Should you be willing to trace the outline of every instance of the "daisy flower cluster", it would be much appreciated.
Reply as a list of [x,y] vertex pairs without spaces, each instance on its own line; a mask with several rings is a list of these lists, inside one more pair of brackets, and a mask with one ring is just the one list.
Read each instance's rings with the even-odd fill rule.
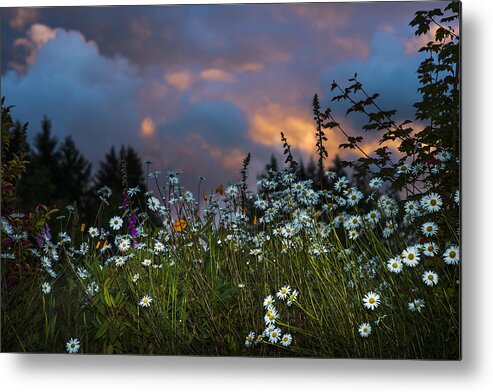
[[283,333],[281,329],[277,324],[280,319],[280,315],[276,307],[276,300],[279,303],[285,303],[288,307],[297,301],[299,293],[296,289],[292,289],[290,285],[283,286],[276,292],[275,297],[271,295],[266,296],[263,301],[263,307],[265,311],[264,320],[265,327],[262,333],[256,335],[254,331],[252,331],[246,336],[245,345],[248,348],[260,343],[268,343],[274,345],[280,345],[284,347],[289,347],[293,340],[293,336],[289,333]]

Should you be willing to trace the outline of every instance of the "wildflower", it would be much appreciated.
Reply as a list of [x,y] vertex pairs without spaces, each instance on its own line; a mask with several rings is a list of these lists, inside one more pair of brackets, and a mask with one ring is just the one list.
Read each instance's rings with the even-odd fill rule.
[[155,241],[154,247],[154,251],[159,253],[160,252],[164,252],[165,248],[164,244],[163,243],[159,241]]
[[122,256],[118,256],[115,258],[115,262],[116,266],[120,267],[124,265],[126,261],[126,258]]
[[149,295],[145,295],[138,304],[142,307],[149,307],[151,303],[153,300]]
[[84,279],[88,278],[89,275],[87,269],[86,269],[82,267],[77,267],[77,271],[76,272],[78,276],[80,279]]
[[265,200],[258,197],[254,204],[255,206],[256,207],[261,209],[264,210],[268,207],[268,202]]
[[404,250],[401,255],[402,259],[402,260],[406,265],[410,267],[414,267],[418,265],[420,260],[420,255],[417,247],[413,246],[411,246]]
[[275,301],[272,295],[268,295],[264,300],[263,302],[263,306],[266,308],[268,308],[273,305]]
[[430,222],[423,223],[421,227],[421,230],[423,234],[427,237],[435,236],[438,231],[438,226],[436,223],[429,221]]
[[261,249],[257,248],[253,248],[255,249],[251,249],[249,253],[250,253],[250,255],[258,256],[259,255],[262,253]]
[[287,305],[290,306],[292,305],[295,300],[296,302],[299,292],[295,289],[290,295],[287,302]]
[[379,219],[380,219],[381,215],[377,210],[371,210],[366,216],[366,218],[369,222],[374,224],[378,223]]
[[276,319],[280,318],[279,317],[279,315],[276,309],[272,306],[267,309],[267,313],[265,314],[264,319],[266,325],[272,325],[276,323]]
[[96,283],[98,282],[90,282],[86,289],[86,293],[90,296],[94,296],[99,290],[99,285]]
[[246,336],[245,345],[248,349],[249,348],[253,345],[255,338],[255,333],[252,331]]
[[334,185],[334,187],[337,191],[341,191],[346,188],[349,181],[346,177],[343,176],[338,178]]
[[437,153],[437,159],[441,161],[441,162],[445,162],[451,159],[451,154],[450,152],[445,150],[442,150]]
[[291,291],[291,288],[288,284],[287,286],[283,286],[276,294],[277,298],[281,299],[285,299],[290,295]]
[[438,284],[438,274],[433,271],[427,271],[422,275],[422,279],[425,284],[429,286],[433,286]]
[[130,240],[128,239],[124,239],[119,243],[118,247],[121,252],[125,252],[129,250],[130,246]]
[[118,230],[122,227],[123,223],[123,220],[118,216],[114,216],[110,221],[110,227],[114,230]]
[[94,238],[98,236],[99,235],[99,231],[98,229],[94,227],[90,227],[88,231],[88,235],[89,234],[91,238]]
[[413,216],[419,215],[419,204],[415,201],[409,200],[411,201],[407,201],[404,205],[404,209],[406,213],[407,214]]
[[148,199],[148,208],[152,211],[157,211],[161,204],[159,200],[155,197],[153,196]]
[[354,240],[358,238],[359,236],[359,232],[356,230],[350,230],[348,233],[348,235],[349,239]]
[[89,244],[85,242],[84,242],[80,245],[79,250],[80,254],[82,255],[86,255],[88,253],[89,249]]
[[276,343],[278,342],[280,338],[281,332],[280,328],[274,328],[270,333],[269,338],[269,342],[272,343]]
[[137,272],[136,274],[134,274],[132,278],[132,282],[135,283],[139,280],[140,276],[139,272],[138,274]]
[[230,197],[234,197],[238,192],[238,188],[234,185],[229,185],[226,190],[226,194],[230,196]]
[[43,282],[41,286],[42,292],[45,295],[49,294],[51,292],[52,286],[47,282]]
[[403,267],[403,265],[400,257],[396,257],[390,259],[387,264],[387,267],[389,271],[395,273],[399,273],[402,271]]
[[440,210],[443,203],[441,196],[435,193],[430,193],[430,194],[423,197],[420,202],[422,207],[429,213],[431,213],[436,212]]
[[363,193],[355,189],[353,189],[347,196],[347,204],[351,206],[353,206],[357,205],[359,201],[363,198]]
[[460,194],[459,190],[456,190],[454,196],[454,201],[458,206],[460,203]]
[[424,299],[414,299],[412,302],[408,303],[408,307],[409,311],[414,312],[421,312],[425,305],[425,303]]
[[281,344],[286,347],[287,347],[291,344],[292,340],[292,338],[291,334],[287,333],[289,334],[284,334],[281,339]]
[[410,167],[409,164],[405,163],[401,163],[397,168],[397,173],[401,174],[405,174],[409,172],[410,171]]
[[363,323],[359,326],[358,330],[359,334],[364,338],[368,337],[371,333],[371,328],[370,324],[366,323]]
[[145,259],[142,261],[142,265],[146,267],[149,267],[152,263],[153,262],[149,259]]
[[80,343],[78,339],[71,338],[66,344],[66,349],[69,354],[77,353],[80,347]]
[[136,194],[140,192],[139,186],[135,186],[137,187],[129,188],[127,192],[128,196],[132,197],[136,195]]
[[373,310],[380,305],[380,295],[372,291],[369,291],[363,299],[364,305],[367,308]]
[[454,245],[452,245],[443,253],[444,262],[449,265],[455,265],[459,263],[459,247]]
[[423,253],[425,256],[432,257],[438,252],[438,248],[436,244],[433,242],[429,242],[422,245]]
[[381,187],[383,183],[383,180],[377,176],[369,181],[369,184],[370,188],[377,189]]
[[177,219],[174,224],[173,227],[177,232],[181,232],[186,228],[187,224],[186,220],[182,219]]

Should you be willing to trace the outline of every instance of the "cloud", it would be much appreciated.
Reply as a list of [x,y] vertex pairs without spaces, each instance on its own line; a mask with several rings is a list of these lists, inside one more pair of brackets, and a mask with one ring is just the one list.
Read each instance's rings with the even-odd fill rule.
[[233,75],[229,72],[222,70],[214,68],[210,69],[208,69],[201,72],[201,77],[206,80],[210,81],[225,82],[232,82],[234,79]]
[[15,104],[14,115],[18,120],[30,122],[29,135],[31,140],[45,114],[52,119],[54,131],[60,139],[71,134],[82,152],[90,159],[94,161],[102,158],[111,145],[129,144],[138,145],[139,141],[138,133],[140,126],[137,100],[142,83],[135,70],[126,59],[121,57],[109,58],[101,55],[96,44],[87,40],[79,32],[54,29],[40,25],[32,25],[25,38],[32,46],[34,53],[24,73],[9,70],[2,78],[2,94],[6,96],[8,104]]
[[172,86],[181,91],[185,91],[192,85],[193,81],[193,76],[190,72],[186,71],[180,71],[176,72],[171,72],[166,75],[166,81]]
[[156,128],[156,126],[154,120],[150,117],[146,117],[142,120],[140,130],[142,136],[145,137],[150,137],[154,136]]
[[28,24],[36,20],[38,16],[38,10],[35,8],[30,8],[25,7],[19,8],[12,9],[12,15],[10,16],[9,23],[10,26],[15,29],[20,29],[24,28]]

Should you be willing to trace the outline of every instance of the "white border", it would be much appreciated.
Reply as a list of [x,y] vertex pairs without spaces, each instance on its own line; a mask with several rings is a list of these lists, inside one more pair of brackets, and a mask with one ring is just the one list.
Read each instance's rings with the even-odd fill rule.
[[[482,0],[464,0],[463,5],[463,118],[463,198],[463,362],[335,360],[220,358],[103,356],[31,355],[0,354],[0,382],[3,390],[23,391],[27,390],[74,391],[136,391],[175,390],[217,391],[222,390],[276,392],[285,390],[381,391],[490,391],[493,384],[492,346],[493,309],[492,300],[493,258],[491,234],[493,181],[491,157],[493,153],[492,100],[492,53],[493,25],[490,2]],[[25,0],[2,0],[2,6],[116,5],[140,3],[135,1]],[[149,0],[144,4],[160,4],[173,2]],[[204,3],[199,1],[185,1],[180,3]],[[231,1],[215,1],[215,3],[226,3]]]

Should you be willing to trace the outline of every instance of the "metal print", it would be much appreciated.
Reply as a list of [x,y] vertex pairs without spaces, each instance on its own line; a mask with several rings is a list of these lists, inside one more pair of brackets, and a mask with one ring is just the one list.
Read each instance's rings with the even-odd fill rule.
[[460,29],[460,2],[408,2],[317,3],[25,8],[1,8],[2,63],[1,84],[1,351],[56,353],[407,359],[460,360]]

